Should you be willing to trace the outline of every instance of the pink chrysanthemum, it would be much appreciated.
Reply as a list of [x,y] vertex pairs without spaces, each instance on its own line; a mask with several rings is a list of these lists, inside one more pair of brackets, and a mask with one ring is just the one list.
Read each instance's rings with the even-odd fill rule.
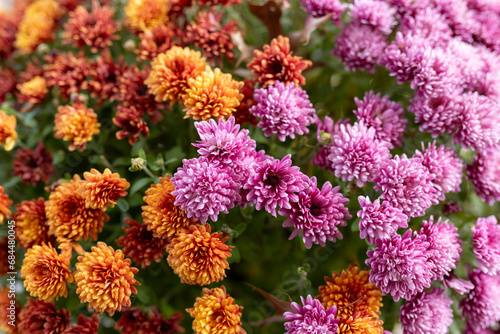
[[335,305],[326,310],[319,300],[315,299],[309,294],[305,300],[302,296],[301,299],[302,305],[293,301],[291,304],[292,311],[283,313],[283,315],[287,321],[284,325],[287,331],[286,334],[297,334],[316,333],[333,334],[337,333],[339,320],[335,316],[338,308]]
[[426,7],[417,10],[414,15],[408,15],[402,18],[401,23],[401,31],[405,34],[412,33],[425,39],[431,45],[435,47],[445,47],[452,38],[452,31],[445,17],[434,7]]
[[462,295],[466,293],[467,293],[474,288],[474,284],[471,282],[467,280],[462,279],[458,277],[452,272],[445,278],[444,277],[443,284],[445,287],[450,288],[454,290],[458,293]]
[[390,34],[392,29],[396,24],[395,15],[397,11],[386,2],[375,0],[356,0],[350,10],[350,15],[352,19],[362,24],[368,25],[386,35]]
[[408,159],[404,153],[401,157],[397,156],[387,162],[380,170],[380,175],[373,181],[377,184],[373,188],[378,191],[382,191],[380,198],[388,201],[394,207],[400,208],[408,217],[417,217],[425,214],[425,210],[433,205],[438,203],[436,190],[432,182],[432,176],[428,170],[419,160],[413,159]]
[[376,240],[390,238],[397,233],[398,228],[407,228],[408,217],[398,208],[392,207],[386,200],[381,203],[379,198],[372,203],[369,197],[358,196],[358,200],[361,208],[356,215],[360,218],[359,222],[360,238],[365,239],[372,244],[376,244]]
[[453,323],[453,311],[451,307],[452,301],[450,297],[443,295],[444,289],[438,288],[433,288],[427,292],[422,292],[418,294],[401,306],[401,312],[400,321],[403,326],[403,334],[431,333],[436,334],[444,334],[448,333],[448,327]]
[[316,155],[312,158],[312,164],[317,165],[321,168],[326,168],[332,173],[336,172],[329,168],[329,164],[327,158],[330,153],[327,145],[331,142],[331,138],[336,132],[340,131],[340,124],[346,125],[350,123],[350,119],[344,119],[340,120],[335,123],[329,116],[325,116],[323,123],[315,113],[314,115],[315,123],[317,127],[317,141],[323,145]]
[[445,199],[445,193],[452,192],[459,192],[463,174],[463,162],[452,149],[443,145],[436,147],[436,141],[429,143],[427,149],[422,141],[422,151],[417,150],[412,158],[413,159],[420,159],[423,166],[427,168],[433,177],[432,181],[435,185],[439,196],[437,197],[441,200]]
[[498,302],[500,299],[500,275],[493,276],[483,273],[478,268],[469,273],[469,278],[475,288],[458,304],[462,309],[462,317],[467,319],[467,326],[472,330],[476,332],[491,326],[497,321],[500,320],[500,303]]
[[428,260],[431,255],[428,250],[429,246],[425,236],[416,236],[412,239],[412,230],[408,230],[403,236],[399,235],[395,235],[390,239],[377,239],[377,249],[367,251],[368,258],[365,263],[371,267],[369,281],[380,288],[383,294],[390,293],[396,302],[401,298],[410,299],[411,297],[427,288],[432,284],[433,270],[434,264]]
[[341,16],[344,12],[347,6],[338,0],[299,0],[301,4],[302,9],[311,16],[315,18],[322,17],[326,15],[331,14],[332,15],[331,20],[337,24],[341,24],[340,20]]
[[294,227],[294,230],[289,239],[291,240],[301,232],[303,232],[302,239],[307,249],[311,248],[312,244],[318,244],[324,247],[326,240],[334,242],[338,239],[342,239],[342,235],[336,226],[346,226],[345,220],[352,218],[345,205],[349,200],[345,198],[338,192],[340,187],[333,188],[330,182],[324,183],[321,191],[317,186],[317,181],[315,177],[311,177],[308,187],[298,193],[299,201],[291,203],[291,209],[280,209],[279,214],[283,216],[289,217],[283,224],[284,227]]
[[425,236],[426,240],[429,244],[429,250],[430,254],[429,261],[434,264],[433,271],[433,280],[444,280],[444,277],[448,276],[457,265],[460,259],[462,251],[462,243],[459,238],[458,229],[452,223],[448,223],[448,219],[442,222],[440,217],[434,224],[434,217],[430,215],[429,220],[423,220],[421,231],[417,233],[421,236]]
[[335,176],[341,178],[345,181],[349,181],[356,180],[356,184],[360,187],[365,186],[367,182],[372,182],[374,178],[378,176],[381,166],[385,164],[390,158],[389,148],[390,144],[385,141],[380,141],[375,138],[375,128],[369,128],[362,122],[353,125],[347,124],[348,125],[340,124],[340,130],[333,136],[332,141],[329,145],[330,154],[328,156],[329,169],[334,170]]
[[355,98],[355,102],[358,108],[353,111],[359,121],[363,121],[367,126],[375,128],[375,135],[376,139],[383,140],[390,142],[392,147],[397,147],[401,146],[403,139],[403,134],[406,130],[406,125],[408,121],[404,116],[404,111],[400,104],[389,100],[389,96],[381,97],[381,93],[375,94],[372,90],[365,94],[362,100]]
[[205,224],[209,216],[213,221],[217,221],[219,212],[228,213],[228,209],[234,208],[236,202],[241,200],[238,190],[241,186],[240,182],[235,182],[235,178],[231,170],[223,166],[216,162],[211,162],[203,157],[187,160],[183,160],[183,167],[178,169],[171,181],[175,188],[172,193],[176,198],[174,204],[180,207],[187,212],[187,217],[192,218]]
[[473,251],[476,256],[478,264],[478,269],[489,275],[496,275],[500,274],[500,227],[495,216],[490,216],[486,218],[478,218],[475,227],[471,228],[472,233]]
[[282,160],[276,159],[265,159],[260,165],[255,168],[255,172],[247,181],[244,185],[244,189],[248,189],[247,198],[247,202],[256,203],[256,209],[261,211],[262,207],[276,218],[276,208],[291,209],[292,207],[290,202],[296,202],[300,199],[297,193],[307,188],[308,180],[307,176],[300,172],[300,168],[292,165],[291,155],[286,155]]
[[490,205],[493,205],[495,201],[500,201],[500,148],[489,148],[478,153],[472,165],[467,165],[467,178],[471,180],[475,188],[476,193],[482,200]]
[[269,136],[275,132],[281,141],[285,141],[287,136],[295,139],[295,134],[303,135],[309,132],[308,126],[314,122],[313,115],[315,111],[309,99],[307,94],[304,90],[292,83],[286,85],[282,82],[277,81],[272,85],[255,91],[254,98],[257,103],[249,109],[254,116],[262,118],[258,124],[264,131],[264,135]]

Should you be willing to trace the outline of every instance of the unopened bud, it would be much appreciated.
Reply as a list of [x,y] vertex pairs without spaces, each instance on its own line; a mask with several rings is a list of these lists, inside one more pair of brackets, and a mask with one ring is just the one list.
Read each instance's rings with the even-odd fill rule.
[[332,140],[331,137],[332,137],[331,133],[326,132],[322,131],[321,132],[321,142],[324,146],[328,145],[331,141]]
[[147,161],[145,159],[138,157],[136,158],[132,158],[131,161],[131,165],[130,170],[133,171],[139,171],[143,169],[146,165]]

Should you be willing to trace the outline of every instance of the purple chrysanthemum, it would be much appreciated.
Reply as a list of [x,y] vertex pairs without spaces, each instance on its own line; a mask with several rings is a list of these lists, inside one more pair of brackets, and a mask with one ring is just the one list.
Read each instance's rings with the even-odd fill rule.
[[302,296],[301,301],[303,306],[293,301],[291,304],[292,311],[283,314],[287,321],[284,325],[287,334],[336,334],[337,332],[339,320],[335,317],[337,310],[335,305],[326,310],[319,300],[315,299],[309,294],[305,300]]
[[452,272],[448,276],[444,278],[443,283],[445,287],[453,289],[458,293],[462,295],[469,292],[470,290],[474,288],[474,284],[467,280],[462,279],[458,277]]
[[360,237],[367,240],[371,244],[375,244],[377,239],[385,239],[390,238],[397,233],[398,228],[407,228],[408,217],[398,208],[391,207],[389,203],[385,201],[381,204],[379,198],[372,203],[369,197],[358,196],[358,198],[361,208],[356,215],[361,219],[359,221]]
[[346,226],[345,220],[352,218],[345,205],[349,200],[343,197],[339,192],[339,187],[332,188],[331,182],[324,183],[322,189],[318,189],[316,177],[312,177],[307,187],[298,193],[299,198],[297,202],[293,202],[290,209],[280,209],[279,214],[283,216],[289,217],[283,224],[284,227],[294,227],[294,230],[290,237],[290,241],[301,232],[303,232],[302,239],[307,249],[311,248],[312,244],[318,244],[324,247],[326,240],[334,242],[338,239],[342,239],[342,235],[337,226]]
[[473,251],[476,256],[479,270],[491,275],[496,275],[500,274],[500,227],[495,216],[490,216],[486,218],[478,218],[475,227],[471,228],[472,233]]
[[255,168],[255,173],[247,181],[244,186],[244,189],[248,189],[247,201],[256,203],[256,209],[261,211],[262,207],[276,218],[276,207],[287,209],[291,209],[291,202],[296,202],[300,199],[297,193],[305,189],[308,183],[308,177],[300,172],[300,168],[292,165],[291,155],[287,155],[282,160],[276,159],[267,159],[261,162],[263,163]]
[[435,47],[439,46],[444,48],[452,38],[452,31],[445,17],[434,7],[425,7],[417,10],[414,15],[408,15],[403,18],[401,24],[401,31],[405,34],[410,33],[410,32],[426,39],[429,44]]
[[223,166],[216,162],[210,162],[205,158],[183,159],[183,167],[179,168],[171,180],[175,188],[171,195],[176,196],[175,205],[179,206],[187,212],[188,218],[193,218],[205,224],[209,216],[213,221],[217,221],[217,217],[220,212],[228,213],[228,209],[233,208],[236,202],[241,200],[240,196],[238,192],[241,185],[239,182],[235,182],[235,177],[232,173],[231,169]]
[[397,11],[386,2],[375,0],[355,0],[350,9],[350,15],[354,21],[356,21],[362,24],[368,25],[386,35],[390,34],[392,29],[396,24],[395,15]]
[[472,165],[467,165],[467,178],[471,180],[475,188],[476,193],[482,200],[490,205],[493,205],[495,201],[500,201],[500,148],[489,148],[478,153]]
[[253,115],[261,118],[258,124],[264,131],[265,136],[269,136],[275,132],[281,141],[285,141],[287,136],[295,139],[295,134],[303,135],[309,132],[308,126],[314,122],[313,115],[315,111],[308,97],[306,91],[292,83],[286,85],[282,82],[277,81],[274,85],[271,85],[266,88],[257,89],[254,94],[254,98],[257,103],[249,109]]
[[375,250],[370,250],[367,252],[368,258],[365,263],[371,267],[369,281],[379,287],[383,294],[390,293],[396,302],[401,298],[408,299],[427,288],[432,284],[432,271],[434,266],[432,262],[428,261],[430,255],[428,251],[429,244],[425,239],[427,237],[417,235],[412,239],[412,231],[410,228],[403,236],[399,235],[395,235],[390,239],[376,239],[377,246]]
[[500,276],[498,275],[492,276],[484,273],[478,269],[475,269],[469,273],[469,278],[474,287],[464,299],[458,304],[462,309],[462,317],[467,319],[467,326],[474,331],[479,331],[493,325],[495,322],[500,320]]
[[416,151],[412,159],[417,159],[421,160],[422,165],[426,167],[433,177],[432,181],[436,186],[439,196],[437,197],[441,200],[445,199],[445,193],[452,192],[459,192],[463,174],[463,162],[452,149],[447,147],[444,144],[437,147],[435,141],[433,143],[429,143],[427,149],[422,141],[422,151],[416,150]]
[[474,35],[478,34],[479,26],[474,19],[473,12],[468,7],[467,0],[434,0],[433,3],[446,18],[455,35],[460,36],[464,41],[473,42]]
[[367,182],[371,182],[379,173],[380,168],[390,157],[389,148],[390,144],[385,141],[380,141],[375,138],[375,128],[369,128],[361,122],[353,125],[347,124],[348,125],[340,124],[340,130],[333,136],[332,141],[329,145],[330,154],[328,156],[329,169],[333,170],[335,175],[345,181],[349,181],[356,180],[356,184],[361,187],[365,186]]
[[322,144],[321,148],[318,152],[313,158],[311,162],[321,168],[327,168],[330,172],[334,173],[335,172],[329,168],[328,158],[329,152],[328,144],[332,141],[332,136],[337,132],[340,131],[340,124],[349,124],[350,120],[348,119],[343,119],[336,122],[331,118],[329,116],[325,116],[323,123],[315,113],[314,115],[315,123],[317,127],[317,141]]
[[[242,159],[236,162],[232,167],[233,173],[237,178],[243,184],[252,176],[256,173],[257,167],[263,164],[265,160],[271,160],[275,159],[268,155],[266,155],[264,150],[256,151],[254,150],[248,154]],[[236,202],[236,204],[244,207],[248,204],[247,197],[249,190],[242,187],[238,190],[242,200]]]
[[406,130],[406,124],[408,121],[404,116],[404,111],[400,104],[389,100],[389,96],[381,97],[381,93],[375,94],[372,90],[365,94],[362,100],[355,98],[355,102],[358,108],[353,111],[359,121],[363,121],[367,126],[375,128],[375,136],[377,139],[386,141],[392,144],[390,148],[394,147],[401,146],[403,139],[403,134]]
[[200,136],[200,141],[192,145],[198,148],[198,153],[201,157],[205,157],[210,161],[216,161],[225,165],[230,165],[241,160],[250,153],[256,149],[256,143],[248,135],[248,129],[240,129],[240,125],[235,123],[235,117],[230,117],[227,121],[220,119],[218,125],[215,120],[211,119],[208,121],[196,122],[195,126]]
[[434,224],[434,217],[430,215],[429,220],[423,220],[421,231],[418,234],[426,237],[426,241],[430,244],[428,250],[430,254],[429,261],[434,263],[432,280],[444,280],[444,277],[449,275],[459,262],[462,251],[462,243],[459,238],[458,229],[447,220],[443,221],[439,217]]
[[358,70],[374,72],[375,66],[384,52],[384,50],[387,45],[386,37],[384,34],[370,26],[357,23],[352,23],[344,27],[342,31],[336,38],[336,46],[332,53],[340,58],[341,61],[345,62],[345,69],[354,71]]
[[401,157],[397,156],[387,162],[380,170],[379,176],[374,180],[375,184],[374,189],[378,191],[382,191],[380,198],[388,201],[394,207],[400,208],[408,217],[417,217],[425,214],[425,210],[433,205],[438,203],[436,190],[432,181],[433,177],[428,170],[419,160],[413,159],[408,159],[404,153]]
[[331,20],[337,24],[341,24],[340,17],[344,12],[347,6],[343,4],[338,0],[299,0],[302,6],[302,9],[311,16],[316,18],[324,16],[330,14],[332,15]]
[[448,327],[453,323],[453,311],[451,307],[453,302],[450,297],[443,295],[444,289],[437,288],[433,288],[427,292],[422,292],[418,294],[401,306],[401,310],[400,321],[403,326],[403,334],[424,334],[428,333],[439,334],[444,334],[448,333]]

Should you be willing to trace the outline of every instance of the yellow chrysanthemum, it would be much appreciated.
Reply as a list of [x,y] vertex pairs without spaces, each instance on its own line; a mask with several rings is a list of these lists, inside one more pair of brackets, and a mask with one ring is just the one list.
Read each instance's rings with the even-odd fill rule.
[[181,283],[193,284],[197,284],[201,286],[221,281],[226,276],[225,271],[229,266],[227,260],[231,255],[230,251],[232,247],[225,244],[226,238],[221,239],[222,233],[211,233],[211,225],[207,225],[191,226],[189,230],[182,230],[178,234],[167,247],[168,256],[167,261],[174,271],[181,279]]
[[186,114],[185,118],[192,116],[196,120],[201,119],[206,120],[212,117],[217,119],[230,117],[239,105],[244,96],[240,93],[240,89],[243,87],[243,83],[232,79],[231,74],[223,74],[218,67],[214,71],[205,71],[195,79],[189,79],[188,84],[189,86],[183,98],[183,103],[185,107]]
[[136,294],[138,290],[133,286],[141,284],[134,278],[134,274],[138,272],[138,269],[130,266],[130,259],[125,259],[122,250],[116,250],[102,242],[98,242],[96,247],[92,247],[90,252],[86,252],[83,256],[79,256],[74,276],[77,287],[76,293],[78,294],[82,303],[87,302],[89,309],[94,308],[97,312],[102,313],[106,311],[112,316],[117,311],[121,311],[122,307],[129,307],[131,303],[130,297],[132,293]]
[[56,138],[62,139],[66,141],[70,141],[69,150],[72,151],[76,149],[83,151],[85,148],[87,143],[91,140],[93,135],[99,134],[99,130],[100,124],[97,120],[97,114],[91,109],[80,103],[76,103],[75,105],[59,106],[58,112],[55,116],[55,125],[54,129]]
[[7,115],[4,111],[0,109],[0,145],[5,144],[5,150],[10,151],[14,147],[15,141],[18,135],[15,129],[17,124],[15,116],[11,115]]
[[220,288],[209,289],[203,288],[203,297],[197,297],[194,307],[185,310],[194,318],[192,328],[196,334],[243,334],[247,332],[241,326],[241,311],[243,307],[238,306],[233,298],[228,295],[224,286]]
[[169,20],[168,16],[171,5],[171,0],[129,0],[125,8],[125,14],[131,28],[137,31],[143,31],[150,30],[157,26],[165,23]]
[[57,300],[59,296],[67,297],[67,287],[66,282],[71,283],[73,279],[71,271],[68,267],[70,262],[69,259],[65,258],[58,254],[56,250],[50,245],[43,244],[42,246],[36,245],[29,249],[25,256],[21,270],[21,277],[24,278],[24,285],[26,289],[32,297],[36,297],[46,302],[51,302],[54,298]]
[[17,87],[21,95],[21,100],[24,102],[28,102],[34,104],[39,103],[48,95],[49,91],[46,84],[46,80],[40,76],[35,76],[30,80],[21,84],[18,84]]
[[188,229],[190,225],[193,225],[197,222],[187,217],[187,213],[174,204],[175,200],[175,196],[170,193],[176,189],[170,181],[171,177],[168,173],[165,177],[160,179],[158,184],[152,184],[148,190],[146,190],[143,200],[148,205],[142,206],[142,213],[143,221],[149,231],[153,232],[154,237],[161,239],[170,239],[176,235],[181,229]]
[[45,201],[42,197],[37,200],[24,201],[21,203],[16,205],[15,208],[17,212],[13,215],[13,218],[16,222],[16,237],[20,246],[26,249],[33,247],[35,245],[40,245],[43,243],[55,243],[55,239],[47,234],[49,229],[45,212]]
[[170,101],[172,104],[181,99],[183,95],[188,87],[188,80],[197,77],[207,70],[207,66],[205,58],[201,57],[201,53],[197,51],[192,50],[187,47],[183,48],[174,45],[172,48],[164,53],[159,54],[151,63],[151,72],[145,82],[149,89],[149,92],[155,96],[155,100],[159,102],[166,102]]
[[339,325],[337,333],[342,334],[383,334],[383,322],[380,320],[369,315],[362,313],[355,312],[353,315],[344,316],[339,319]]
[[83,182],[78,192],[86,199],[86,207],[89,208],[105,210],[107,206],[113,207],[120,198],[127,195],[126,189],[130,187],[129,183],[117,173],[112,173],[110,169],[106,168],[102,174],[95,169],[91,169],[91,171],[84,173],[85,182]]
[[382,298],[381,290],[373,284],[369,282],[369,270],[360,270],[358,264],[351,264],[348,269],[340,272],[341,273],[332,272],[332,278],[325,277],[326,285],[318,287],[321,294],[317,298],[327,310],[332,306],[336,305],[338,310],[337,317],[351,315],[355,312],[362,312],[375,318],[379,318]]

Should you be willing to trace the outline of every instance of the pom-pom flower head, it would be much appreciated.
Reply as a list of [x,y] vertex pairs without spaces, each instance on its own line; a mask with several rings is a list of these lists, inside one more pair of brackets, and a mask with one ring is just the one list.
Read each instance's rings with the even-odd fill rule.
[[16,222],[16,235],[19,245],[25,249],[29,249],[35,245],[39,245],[43,243],[50,243],[55,244],[55,240],[53,237],[49,237],[48,232],[49,228],[45,212],[45,201],[42,197],[37,200],[24,201],[16,205],[15,208],[17,212],[13,216],[13,218]]
[[128,136],[130,136],[128,141],[131,146],[135,145],[141,133],[148,137],[149,137],[149,128],[147,123],[143,118],[144,115],[140,112],[134,107],[127,108],[122,106],[118,106],[116,115],[113,119],[113,123],[122,129],[116,132],[116,139],[122,140]]
[[43,244],[42,246],[36,245],[29,249],[25,256],[21,270],[21,277],[25,279],[24,286],[31,296],[36,297],[43,301],[50,302],[55,298],[57,300],[59,296],[67,297],[68,292],[66,283],[71,283],[73,279],[69,265],[69,259],[65,258],[58,254],[56,250],[50,245]]
[[140,285],[138,281],[134,278],[134,274],[138,272],[138,268],[130,267],[130,259],[125,259],[121,250],[116,251],[111,247],[102,242],[98,242],[96,247],[92,247],[92,252],[86,252],[83,256],[79,256],[74,276],[77,287],[76,293],[78,294],[82,303],[89,303],[89,308],[94,308],[97,312],[102,313],[107,311],[111,317],[116,311],[121,311],[122,307],[129,307],[131,303],[130,297],[132,293],[136,294],[137,291],[134,285]]
[[[36,76],[31,79],[23,83],[17,85],[17,89],[19,90],[19,98],[20,102],[27,102],[33,105],[40,103],[49,93],[46,83],[46,81],[42,76]],[[22,110],[24,111],[30,109],[29,107]]]
[[291,209],[279,209],[279,215],[290,217],[283,224],[284,227],[294,227],[294,230],[290,237],[291,240],[301,232],[303,233],[302,238],[306,247],[311,248],[312,244],[318,244],[324,247],[326,240],[333,242],[337,239],[342,239],[342,235],[338,229],[338,226],[346,226],[345,220],[351,218],[345,205],[349,201],[338,192],[340,187],[332,188],[331,182],[326,182],[323,186],[321,190],[317,187],[317,181],[315,177],[311,177],[308,187],[298,193],[299,201],[291,203]]
[[19,321],[17,325],[20,333],[46,334],[53,333],[61,333],[70,328],[70,312],[64,308],[58,311],[53,301],[49,303],[39,300],[29,298],[26,304],[19,314]]
[[72,151],[76,149],[83,151],[93,135],[99,134],[100,130],[99,131],[100,124],[97,120],[97,114],[91,109],[82,104],[78,103],[72,106],[68,105],[59,107],[58,112],[55,116],[55,125],[54,129],[56,138],[62,139],[66,141],[70,141],[69,150]]
[[5,194],[3,186],[0,185],[0,224],[4,224],[5,217],[6,218],[10,218],[11,212],[9,208],[13,203],[9,198],[7,194]]
[[144,31],[152,29],[159,25],[166,23],[169,19],[168,16],[172,2],[168,0],[129,0],[125,8],[125,13],[128,25],[135,31]]
[[0,145],[5,145],[4,147],[6,151],[10,151],[14,147],[15,141],[18,135],[15,129],[17,124],[16,119],[14,115],[7,115],[4,111],[0,109]]
[[211,289],[203,288],[203,297],[197,297],[194,307],[186,310],[194,319],[192,329],[199,334],[223,333],[230,334],[245,334],[246,332],[241,326],[241,312],[243,308],[237,305],[232,297],[228,295],[224,286],[220,288],[215,288]]
[[41,140],[34,151],[30,149],[18,149],[13,166],[13,175],[20,176],[25,184],[37,185],[39,182],[48,183],[51,177],[54,173],[54,167],[52,163],[53,160],[51,152],[45,148]]
[[496,147],[483,150],[478,153],[473,163],[467,166],[467,178],[471,180],[477,194],[483,201],[491,205],[500,200],[500,148]]
[[84,172],[84,176],[85,180],[79,190],[78,190],[81,195],[86,201],[86,207],[94,209],[102,209],[104,212],[107,206],[113,207],[120,198],[127,195],[126,189],[128,189],[130,185],[125,179],[120,177],[119,173],[112,173],[110,169],[106,168],[102,174],[94,168],[89,172]]
[[257,125],[262,128],[266,136],[271,136],[272,133],[277,134],[279,140],[284,141],[288,136],[295,139],[295,134],[303,135],[309,132],[308,126],[314,122],[313,115],[315,111],[310,101],[306,92],[292,83],[287,84],[278,81],[266,88],[259,89],[255,91],[254,96],[256,104],[249,109],[254,116],[262,118]]
[[472,233],[473,251],[476,256],[478,264],[478,269],[490,275],[496,275],[500,273],[500,227],[495,216],[490,216],[486,218],[478,218],[475,227],[471,228]]
[[291,305],[292,311],[283,313],[283,315],[287,321],[284,325],[287,334],[296,334],[311,333],[311,329],[315,329],[313,333],[323,333],[332,334],[337,333],[338,323],[338,319],[335,317],[337,310],[336,306],[330,307],[327,311],[321,303],[310,295],[305,299],[301,297],[302,306],[298,303],[292,302]]
[[228,238],[221,238],[222,233],[211,233],[211,227],[208,225],[191,226],[188,230],[181,230],[166,248],[169,254],[167,261],[174,271],[181,279],[181,283],[193,284],[197,284],[201,286],[221,281],[226,276],[225,271],[229,266],[227,260],[231,255],[230,251],[232,247],[225,244]]

